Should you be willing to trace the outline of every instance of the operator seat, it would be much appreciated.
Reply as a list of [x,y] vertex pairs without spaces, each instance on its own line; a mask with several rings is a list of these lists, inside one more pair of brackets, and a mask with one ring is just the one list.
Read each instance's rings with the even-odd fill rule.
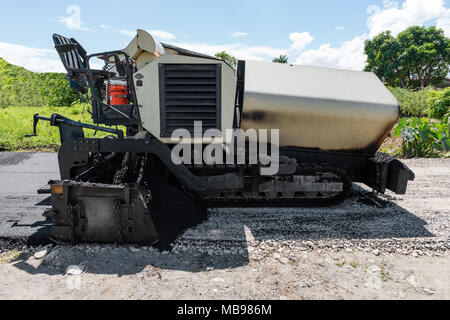
[[[82,74],[84,75],[88,73],[86,58],[87,53],[85,49],[73,38],[68,38],[57,34],[53,34],[53,39],[56,49],[65,68],[70,75],[78,76]],[[102,70],[95,70],[91,69],[91,72],[94,77],[102,77],[109,78],[115,74]]]

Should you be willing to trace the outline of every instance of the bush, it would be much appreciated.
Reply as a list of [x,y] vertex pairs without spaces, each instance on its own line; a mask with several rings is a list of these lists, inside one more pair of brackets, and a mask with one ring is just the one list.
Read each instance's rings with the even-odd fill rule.
[[397,99],[400,106],[401,116],[406,117],[429,117],[441,120],[449,112],[450,98],[450,87],[443,90],[439,90],[429,87],[422,90],[416,91],[409,89],[394,87],[389,87],[390,90]]
[[429,116],[433,118],[439,119],[443,119],[449,111],[450,101],[450,88],[447,88],[443,90],[438,92],[430,99],[429,108]]
[[390,90],[397,99],[400,106],[401,116],[406,117],[424,117],[428,116],[429,110],[429,104],[430,100],[437,92],[431,88],[427,88],[419,91],[414,91],[410,89],[407,89],[395,87],[391,87]]
[[450,125],[450,110],[444,115],[443,120],[444,122],[449,123],[449,127]]
[[43,73],[37,75],[40,83],[40,94],[46,97],[46,101],[48,106],[52,106],[59,107],[69,106],[73,103],[79,100],[79,96],[76,91],[71,88],[65,75],[60,73]]
[[402,156],[408,158],[413,158],[418,157],[422,158],[435,157],[449,156],[450,148],[449,130],[450,126],[448,122],[441,121],[432,123],[426,118],[419,119],[415,118],[410,119],[402,118],[394,131],[395,133],[395,138],[402,136],[404,140],[401,149],[397,152]]
[[17,106],[31,106],[40,107],[45,105],[46,100],[45,96],[41,95],[39,91],[40,86],[39,81],[35,73],[29,71],[23,68],[12,65],[0,58],[0,107]]
[[8,107],[12,106],[23,107],[32,107],[55,106],[61,107],[65,106],[69,106],[73,103],[79,100],[78,94],[71,88],[64,74],[60,73],[35,73],[20,67],[12,65],[0,58],[0,107]]

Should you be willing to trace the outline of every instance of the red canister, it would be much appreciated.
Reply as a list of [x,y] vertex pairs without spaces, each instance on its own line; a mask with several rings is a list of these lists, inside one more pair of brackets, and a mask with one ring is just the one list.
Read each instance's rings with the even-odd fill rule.
[[127,92],[128,94],[127,84],[125,81],[111,80],[113,81],[108,81],[110,82],[106,84],[106,88],[108,100],[110,105],[127,105],[128,103]]

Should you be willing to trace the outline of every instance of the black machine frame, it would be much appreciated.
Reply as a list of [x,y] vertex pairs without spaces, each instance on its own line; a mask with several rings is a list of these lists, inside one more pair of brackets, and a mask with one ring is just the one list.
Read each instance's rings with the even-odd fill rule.
[[[79,68],[73,68],[67,65],[62,55],[62,60],[68,72],[67,77],[82,87],[88,87],[91,92],[92,116],[95,125],[80,123],[56,114],[48,118],[34,115],[33,136],[36,135],[36,127],[39,120],[49,121],[51,125],[59,127],[62,145],[59,152],[59,162],[62,179],[70,180],[75,177],[73,173],[80,171],[72,169],[87,166],[90,153],[144,153],[155,154],[172,174],[190,191],[201,192],[239,187],[239,181],[230,179],[230,175],[216,175],[213,183],[207,178],[194,175],[186,165],[174,165],[171,160],[169,147],[149,135],[144,139],[136,139],[132,137],[141,127],[139,108],[133,78],[134,64],[124,51],[118,50],[88,55],[75,39],[71,39],[72,43],[60,44],[55,39],[56,49],[60,55],[76,52],[80,61]],[[281,154],[306,164],[327,164],[346,171],[352,181],[365,183],[378,192],[384,193],[387,188],[398,193],[405,193],[408,180],[414,179],[413,173],[399,161],[391,157],[382,159],[372,154],[332,151],[313,150],[297,148],[281,148]],[[112,79],[121,79],[127,81],[131,104],[123,106],[112,106],[103,101],[102,91],[105,83]],[[245,61],[239,61],[237,71],[236,105],[234,126],[239,127],[242,114],[245,80]],[[221,128],[221,73],[220,64],[216,64],[216,125]],[[82,128],[117,134],[118,139],[86,139]],[[92,58],[99,58],[105,61],[104,70],[92,70],[89,63]],[[162,134],[168,134],[164,128],[165,103],[164,94],[161,94],[161,122]],[[121,130],[98,126],[99,124],[112,125],[125,125],[130,138],[126,138]],[[160,85],[160,93],[164,93],[164,71],[166,65],[160,64],[159,71]],[[113,58],[118,76],[106,70],[111,58]],[[125,107],[132,112],[127,114],[116,107]],[[114,114],[119,117],[110,117]],[[122,61],[119,55],[123,55]]]
[[[91,90],[92,116],[94,123],[98,124],[113,125],[136,126],[140,126],[141,121],[140,120],[139,106],[133,79],[133,63],[125,52],[121,50],[106,52],[96,53],[86,56],[88,85]],[[104,102],[101,93],[104,88],[104,83],[110,80],[126,80],[130,99],[134,104],[126,105],[113,106]],[[122,66],[122,71],[119,71],[119,76],[115,76],[97,80],[90,66],[90,60],[93,58],[101,58],[107,65],[109,58],[115,57],[115,64],[118,69],[121,64]],[[122,54],[126,58],[121,62],[118,57],[118,56]]]
[[[62,145],[59,152],[59,162],[62,179],[73,179],[81,172],[77,169],[87,166],[90,153],[146,153],[156,155],[164,165],[182,184],[187,189],[194,192],[204,192],[210,190],[230,189],[242,187],[238,179],[226,173],[222,175],[215,174],[213,178],[197,176],[185,165],[175,165],[172,161],[170,148],[149,134],[143,139],[132,137],[137,130],[142,129],[138,103],[133,79],[134,63],[123,50],[118,50],[88,55],[76,40],[54,35],[55,46],[68,72],[67,77],[82,87],[88,87],[91,92],[92,115],[95,125],[80,123],[56,114],[49,118],[42,117],[36,114],[34,118],[33,131],[36,136],[36,127],[39,120],[49,121],[51,125],[59,127]],[[300,164],[327,164],[345,172],[355,182],[362,182],[379,192],[383,193],[388,189],[398,193],[405,193],[408,180],[414,179],[414,174],[398,160],[388,156],[381,157],[376,154],[356,153],[345,151],[327,151],[285,147],[280,149],[281,155],[294,159]],[[119,106],[128,108],[133,111],[128,115],[103,100],[102,91],[105,83],[112,79],[121,79],[127,81],[131,105]],[[242,113],[245,83],[245,61],[238,61],[237,72],[236,105],[234,126],[239,127]],[[221,64],[213,64],[216,68],[216,124],[221,129]],[[162,134],[166,134],[164,119],[166,106],[164,98],[164,68],[172,64],[159,64],[159,70],[161,105],[161,122]],[[117,134],[118,139],[86,139],[82,128]],[[99,58],[106,62],[103,70],[92,70],[89,63],[92,58]],[[69,52],[79,60],[78,69],[68,65],[65,55]],[[123,125],[127,127],[127,139],[121,130],[98,126],[98,124],[113,125]],[[112,57],[118,74],[106,71]],[[232,174],[238,175],[239,167],[231,168]],[[111,117],[111,113],[106,113],[105,110],[115,113],[117,117]],[[197,69],[205,71],[200,64]],[[258,175],[259,169],[254,172]],[[60,43],[64,39],[65,44]]]
[[[61,176],[62,180],[72,180],[79,174],[74,168],[87,166],[90,153],[109,153],[113,154],[122,153],[133,153],[152,154],[158,157],[165,166],[187,190],[198,193],[223,189],[231,189],[237,185],[236,180],[230,180],[226,174],[221,175],[215,174],[214,185],[210,184],[207,177],[195,175],[185,164],[177,165],[172,162],[171,153],[169,146],[152,137],[141,139],[126,138],[118,140],[112,139],[79,138],[75,137],[62,144],[58,156]],[[413,180],[415,176],[410,169],[397,159],[383,154],[368,155],[345,152],[322,151],[310,149],[290,148],[281,148],[280,151],[283,155],[302,160],[302,165],[315,164],[327,164],[346,171],[351,181],[364,183],[378,192],[383,193],[388,189],[399,194],[404,194],[409,180]],[[228,166],[230,172],[236,171],[236,166]],[[64,125],[60,130],[71,130]],[[219,173],[220,167],[215,166]],[[224,166],[223,171],[228,172]]]

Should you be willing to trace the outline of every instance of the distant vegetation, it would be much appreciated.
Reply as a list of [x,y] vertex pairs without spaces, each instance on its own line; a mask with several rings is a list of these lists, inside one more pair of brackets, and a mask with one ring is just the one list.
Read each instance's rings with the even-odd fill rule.
[[273,63],[277,63],[286,64],[288,63],[288,56],[286,55],[280,55],[279,57],[272,60]]
[[391,31],[386,31],[365,42],[365,51],[367,58],[366,71],[372,71],[383,81],[390,86],[406,88],[422,88],[432,85],[439,85],[450,72],[450,39],[444,36],[444,31],[433,26],[428,28],[417,26],[413,26],[401,33],[396,37],[392,36]]
[[35,73],[27,70],[21,67],[15,66],[0,58],[0,108],[11,107],[34,107],[53,106],[58,107],[69,106],[73,103],[79,101],[79,96],[74,90],[70,88],[69,84],[64,74],[58,73]]
[[412,119],[402,118],[395,129],[395,138],[399,138],[401,136],[403,140],[401,148],[395,154],[407,158],[414,158],[445,157],[450,158],[450,140],[449,138],[450,124],[448,120],[436,121],[431,121],[426,118],[410,118]]
[[409,89],[399,88],[390,88],[391,92],[396,96],[400,106],[402,118],[396,127],[394,134],[395,138],[401,138],[401,146],[398,150],[394,150],[394,155],[407,158],[422,157],[450,157],[450,114],[449,110],[450,102],[450,87],[443,90],[437,90],[430,87],[417,91]]
[[[79,95],[70,87],[64,73],[35,73],[11,64],[0,58],[0,151],[11,151],[31,149],[36,150],[58,150],[60,143],[59,131],[57,127],[50,127],[49,123],[44,121],[38,124],[38,137],[25,138],[26,134],[32,133],[33,115],[37,113],[49,117],[52,113],[57,113],[75,120],[87,123],[93,123],[89,111],[91,106],[80,103]],[[94,136],[94,131],[85,130],[86,136],[90,137]],[[98,132],[98,137],[104,136],[106,134]]]
[[[217,54],[216,52],[215,57],[225,61],[226,62],[235,69],[236,69],[238,59],[224,51],[218,53]],[[288,63],[288,56],[286,55],[280,55],[280,56],[272,60],[273,63],[277,63],[286,64]]]
[[436,90],[430,87],[417,91],[410,89],[395,87],[390,87],[389,89],[394,95],[397,99],[399,103],[402,116],[409,117],[426,117],[430,114],[431,102],[432,98],[439,96],[445,91],[441,90]]
[[[90,105],[80,103],[80,97],[75,91],[71,89],[64,74],[54,73],[33,73],[23,68],[12,65],[0,58],[0,151],[9,151],[31,149],[57,150],[59,146],[59,133],[57,128],[51,127],[45,122],[40,123],[38,127],[38,137],[24,138],[25,135],[32,132],[32,117],[36,112],[44,116],[49,116],[53,113],[58,113],[78,121],[93,123],[89,113]],[[389,88],[399,101],[402,119],[395,130],[395,138],[401,138],[401,146],[398,150],[390,149],[396,156],[411,157],[425,157],[450,156],[449,123],[450,89],[435,89],[430,86],[421,90],[414,88],[403,88],[394,86]],[[216,54],[216,57],[225,61],[235,69],[237,65],[237,59],[224,51]],[[278,63],[288,63],[288,56],[280,56],[272,61]],[[94,132],[85,130],[87,136],[93,136]]]
[[[0,151],[12,151],[32,149],[37,150],[42,150],[57,151],[60,145],[59,131],[57,127],[50,127],[49,122],[43,121],[38,123],[37,137],[25,138],[25,134],[31,134],[33,130],[33,115],[37,113],[43,116],[49,117],[52,113],[57,113],[77,121],[88,123],[93,123],[88,111],[91,107],[87,104],[74,104],[70,108],[64,107],[9,107],[4,109],[0,109]],[[94,131],[90,130],[84,130],[86,136],[90,137],[94,136]],[[108,135],[99,131],[97,137]]]
[[445,88],[447,89],[434,93],[431,97],[429,101],[429,116],[433,118],[449,120],[450,116],[449,110],[450,104],[450,88]]
[[222,60],[226,62],[234,69],[236,69],[238,60],[233,56],[224,51],[218,53],[217,54],[216,52],[215,57]]

